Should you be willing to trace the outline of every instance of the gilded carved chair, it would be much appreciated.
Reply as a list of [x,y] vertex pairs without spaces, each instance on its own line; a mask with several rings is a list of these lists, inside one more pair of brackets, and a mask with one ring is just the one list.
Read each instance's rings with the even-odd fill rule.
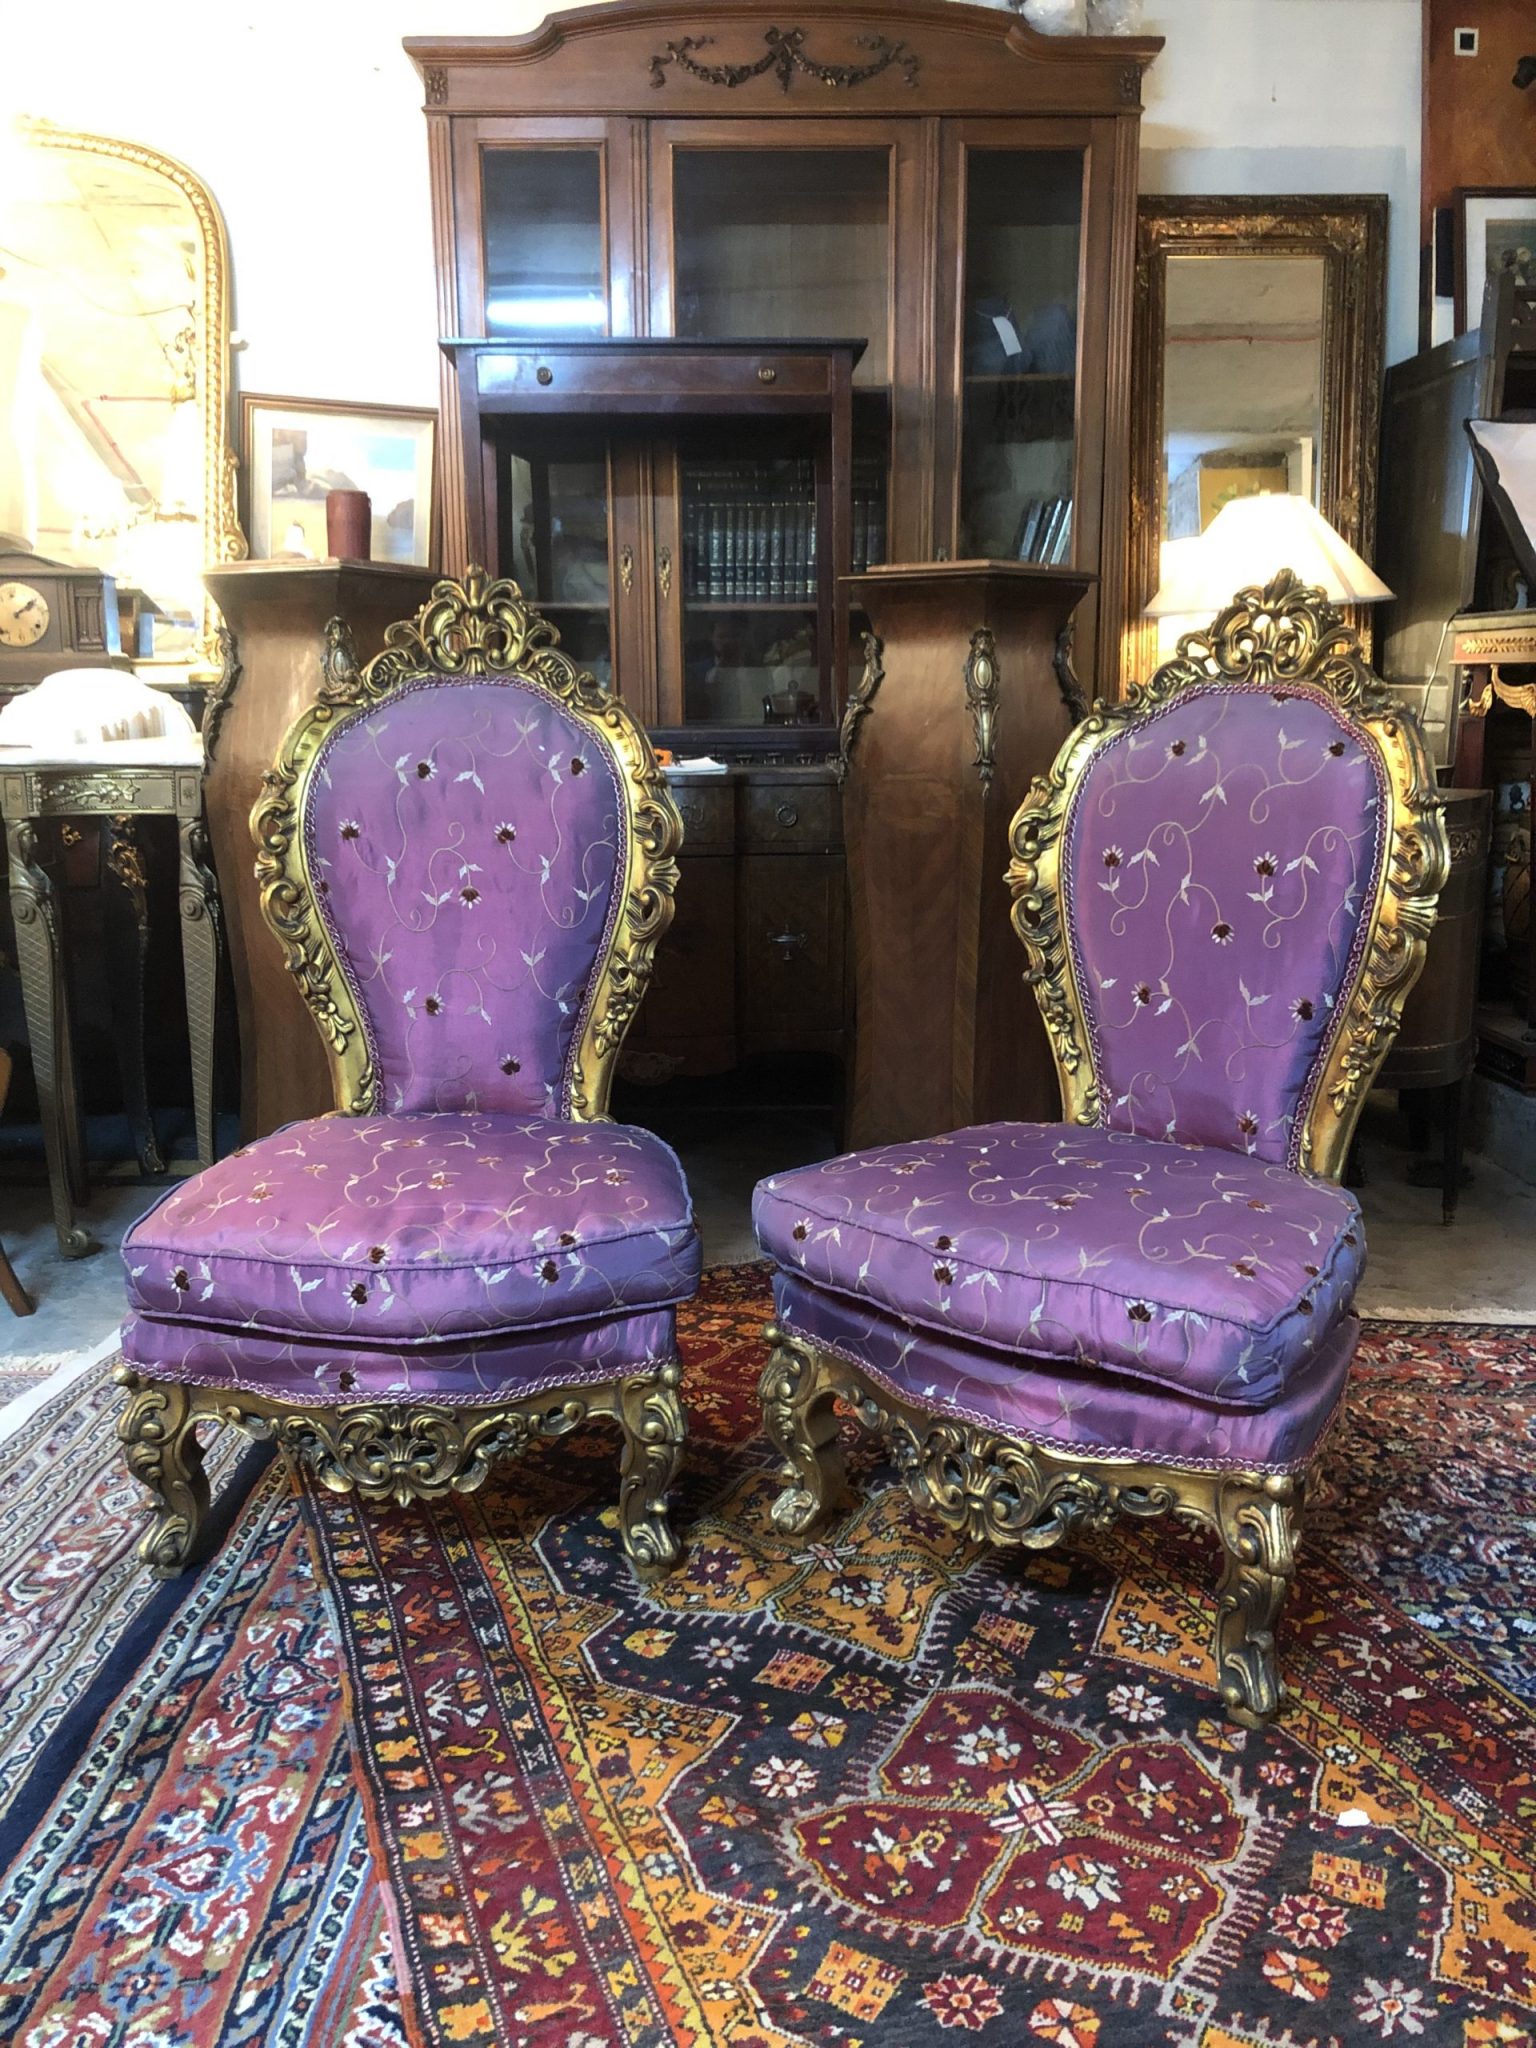
[[1058,1125],[996,1124],[872,1150],[765,1179],[754,1198],[758,1241],[777,1266],[762,1410],[787,1474],[773,1518],[789,1534],[809,1530],[841,1491],[838,1408],[886,1438],[915,1500],[969,1536],[1041,1548],[1120,1516],[1174,1515],[1215,1531],[1224,1552],[1214,1620],[1217,1687],[1235,1720],[1261,1726],[1281,1702],[1273,1632],[1294,1568],[1295,1531],[1310,1462],[1341,1403],[1358,1327],[1350,1306],[1365,1256],[1358,1203],[1338,1182],[1355,1119],[1420,965],[1447,859],[1432,775],[1417,726],[1363,664],[1356,640],[1320,593],[1287,576],[1247,592],[1123,705],[1096,704],[1014,817],[1007,884],[1058,1067],[1066,1119]]
[[258,1139],[171,1192],[128,1232],[121,1436],[130,1470],[149,1487],[156,1509],[140,1555],[162,1577],[190,1561],[208,1495],[197,1426],[215,1420],[270,1438],[332,1489],[401,1501],[479,1486],[495,1457],[606,1416],[623,1434],[618,1520],[626,1554],[643,1576],[676,1561],[665,1496],[683,1446],[674,1311],[697,1287],[700,1248],[684,1178],[674,1154],[650,1133],[606,1120],[611,1071],[671,914],[681,824],[644,734],[627,711],[556,648],[556,635],[510,584],[470,571],[463,585],[440,581],[414,621],[390,627],[384,651],[359,671],[336,624],[322,695],[292,726],[252,813],[264,910],[327,1045],[337,1110]]

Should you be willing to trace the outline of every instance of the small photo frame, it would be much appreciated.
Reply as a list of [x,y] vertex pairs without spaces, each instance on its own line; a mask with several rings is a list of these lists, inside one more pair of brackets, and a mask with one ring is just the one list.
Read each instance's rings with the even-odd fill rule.
[[432,568],[436,558],[434,467],[437,413],[430,409],[358,405],[246,393],[241,395],[240,444],[245,527],[253,559],[306,560],[327,558],[325,499],[333,488],[367,492],[371,507],[371,559]]
[[1515,188],[1461,188],[1456,195],[1456,329],[1459,334],[1480,323],[1484,292],[1489,275],[1505,268],[1515,271],[1518,282],[1536,291],[1536,190],[1536,186]]

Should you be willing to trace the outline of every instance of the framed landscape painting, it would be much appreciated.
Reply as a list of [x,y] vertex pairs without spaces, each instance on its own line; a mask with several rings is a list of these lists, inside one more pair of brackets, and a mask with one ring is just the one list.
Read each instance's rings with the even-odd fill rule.
[[1479,324],[1487,277],[1498,270],[1513,270],[1518,283],[1536,289],[1536,188],[1462,188],[1456,194],[1456,329],[1461,333]]
[[253,559],[324,559],[328,555],[325,500],[332,489],[362,490],[370,496],[372,560],[430,567],[435,564],[434,498],[435,410],[353,404],[242,394],[240,448],[245,491],[244,519]]

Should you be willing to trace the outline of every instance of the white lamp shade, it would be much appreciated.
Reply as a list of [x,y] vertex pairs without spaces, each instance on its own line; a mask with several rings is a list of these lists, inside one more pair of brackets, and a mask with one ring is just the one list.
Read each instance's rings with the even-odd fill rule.
[[1305,585],[1319,587],[1333,603],[1374,603],[1390,598],[1393,593],[1308,501],[1294,494],[1266,493],[1231,499],[1197,540],[1165,545],[1160,586],[1147,610],[1153,616],[1188,614],[1210,617],[1227,606],[1240,589],[1267,584],[1283,570],[1289,570]]

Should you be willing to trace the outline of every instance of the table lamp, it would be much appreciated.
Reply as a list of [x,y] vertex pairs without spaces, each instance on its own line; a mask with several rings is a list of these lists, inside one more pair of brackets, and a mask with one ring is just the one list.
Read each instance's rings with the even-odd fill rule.
[[1159,587],[1146,611],[1152,617],[1189,623],[1180,628],[1204,624],[1227,607],[1240,589],[1264,586],[1283,570],[1290,570],[1303,585],[1318,587],[1336,604],[1365,604],[1389,599],[1393,593],[1307,499],[1293,494],[1263,493],[1229,500],[1201,536],[1164,543]]

